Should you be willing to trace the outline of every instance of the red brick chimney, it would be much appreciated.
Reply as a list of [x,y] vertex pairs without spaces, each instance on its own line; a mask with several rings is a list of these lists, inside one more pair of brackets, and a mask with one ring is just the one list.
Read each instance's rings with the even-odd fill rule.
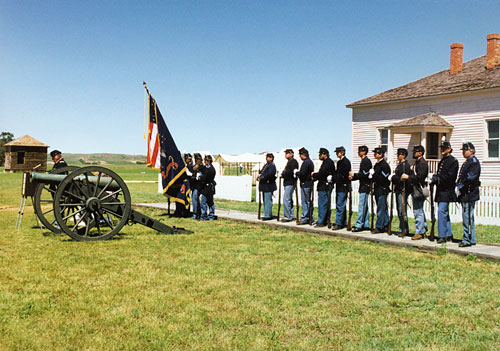
[[486,68],[489,69],[493,68],[499,65],[500,65],[500,34],[490,34],[488,35],[487,36],[487,55]]
[[464,45],[461,43],[454,43],[450,45],[451,52],[450,55],[450,75],[454,75],[462,71],[463,69],[463,51]]

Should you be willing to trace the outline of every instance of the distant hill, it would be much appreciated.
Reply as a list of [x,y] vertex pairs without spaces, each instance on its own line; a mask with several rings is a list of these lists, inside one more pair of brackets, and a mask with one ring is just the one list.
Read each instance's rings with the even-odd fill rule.
[[[120,154],[104,153],[84,154],[80,154],[64,153],[63,156],[65,160],[68,164],[76,165],[97,164],[103,165],[110,164],[125,164],[129,163],[138,164],[146,164],[146,156],[142,155],[132,155]],[[50,163],[51,161],[50,155],[47,156]]]

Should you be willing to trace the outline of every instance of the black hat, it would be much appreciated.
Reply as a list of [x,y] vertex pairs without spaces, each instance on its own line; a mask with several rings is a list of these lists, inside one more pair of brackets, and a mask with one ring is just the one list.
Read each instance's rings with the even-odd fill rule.
[[375,148],[374,148],[373,152],[376,153],[385,154],[386,150],[385,147],[377,147]]
[[303,147],[299,149],[299,154],[303,154],[307,156],[309,156],[309,153],[307,149]]
[[285,152],[285,154],[292,153],[294,153],[293,149],[287,149],[283,152]]
[[184,155],[184,159],[191,158],[192,158],[192,155],[189,153],[185,153]]
[[213,159],[211,155],[205,155],[204,160],[207,161],[213,162]]
[[445,149],[451,148],[451,143],[449,141],[445,140],[444,139],[441,143],[440,148],[442,150],[447,150]]
[[342,146],[338,147],[336,147],[335,152],[336,153],[340,152],[344,152],[346,151],[344,147]]
[[200,159],[202,159],[202,157],[200,153],[194,153],[194,156],[195,160]]
[[405,157],[408,156],[408,152],[407,149],[403,148],[398,148],[397,151],[397,155],[404,155]]
[[325,148],[320,148],[319,151],[319,155],[324,154],[328,156],[329,156],[329,151]]
[[360,146],[358,148],[358,152],[366,152],[366,154],[369,150],[367,146],[365,145]]
[[274,159],[274,154],[272,153],[267,153],[266,156],[266,158],[269,157],[273,159]]
[[54,150],[50,152],[50,156],[53,158],[57,155],[63,154],[62,153],[62,152],[58,150]]
[[415,145],[413,148],[412,152],[414,153],[419,152],[425,153],[425,150],[423,146],[421,145]]
[[475,148],[474,145],[470,142],[467,142],[463,143],[461,150],[465,151],[468,150],[474,150],[475,152]]

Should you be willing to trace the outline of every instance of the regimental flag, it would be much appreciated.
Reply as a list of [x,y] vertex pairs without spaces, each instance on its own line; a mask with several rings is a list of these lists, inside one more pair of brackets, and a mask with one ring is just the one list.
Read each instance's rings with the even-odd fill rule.
[[169,198],[184,205],[189,208],[189,200],[190,188],[186,173],[186,166],[181,155],[166,125],[154,98],[148,92],[149,112],[148,145],[147,162],[147,166],[161,171],[163,194]]

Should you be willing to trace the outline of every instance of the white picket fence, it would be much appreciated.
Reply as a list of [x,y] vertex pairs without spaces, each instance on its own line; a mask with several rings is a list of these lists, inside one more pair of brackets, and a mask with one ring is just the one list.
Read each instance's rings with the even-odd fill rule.
[[[480,186],[480,200],[476,202],[475,213],[475,221],[477,224],[500,225],[500,186]],[[460,203],[450,203],[449,210],[451,222],[462,222],[462,211]],[[357,213],[359,201],[358,182],[353,182],[352,185],[353,189],[352,194],[352,203],[353,211]],[[426,201],[424,205],[424,209],[427,219],[430,220],[430,202]],[[413,218],[412,203],[411,197],[409,198],[408,217]],[[396,200],[394,197],[394,216],[397,217]],[[335,209],[335,193],[332,196],[332,208]],[[278,199],[278,192],[274,192],[274,202],[277,203]],[[317,206],[317,192],[315,189],[314,200],[315,206]],[[388,205],[390,209],[390,193],[388,199]],[[437,219],[437,205],[434,211]],[[369,208],[371,212],[371,201],[369,201]],[[300,188],[299,190],[299,202],[300,200]]]

